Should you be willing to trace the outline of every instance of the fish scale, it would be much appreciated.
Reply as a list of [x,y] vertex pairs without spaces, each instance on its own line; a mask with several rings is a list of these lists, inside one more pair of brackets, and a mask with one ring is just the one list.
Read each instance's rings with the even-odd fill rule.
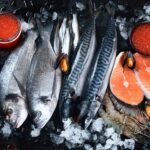
[[[76,82],[78,78],[77,77],[79,73],[80,72],[82,72],[80,70],[83,66],[84,61],[87,53],[87,51],[89,44],[88,42],[90,41],[91,33],[92,32],[90,32],[92,28],[91,29],[87,28],[87,30],[83,33],[86,33],[82,36],[85,37],[82,39],[84,39],[82,43],[84,44],[82,44],[83,46],[82,45],[81,50],[80,54],[81,54],[77,64],[76,65],[74,69],[69,76],[71,78],[68,78],[68,83],[70,81],[71,84],[73,80],[74,81]],[[89,27],[93,26],[93,25],[92,23]]]
[[[93,101],[96,96],[97,95],[99,90],[103,85],[104,80],[110,64],[112,56],[113,56],[115,50],[113,48],[114,39],[116,30],[115,29],[115,23],[113,18],[110,18],[109,22],[108,23],[108,27],[105,35],[102,41],[102,42],[99,53],[97,60],[98,58],[98,60],[96,64],[96,67],[93,73],[94,75],[92,77],[91,82],[90,82],[88,87],[85,93],[85,97],[84,95],[83,100],[81,103],[81,107],[80,105],[81,110],[79,116],[79,118],[82,118],[86,114],[88,109],[90,106],[91,101]],[[87,101],[89,102],[87,106]]]
[[77,50],[78,50],[72,66],[71,69],[70,73],[66,79],[64,83],[64,85],[61,94],[60,110],[63,110],[63,118],[67,118],[70,117],[70,110],[69,106],[71,102],[71,98],[70,97],[71,91],[75,86],[79,78],[84,67],[84,65],[87,59],[87,56],[89,47],[92,34],[95,28],[95,17],[91,16],[93,17],[88,21],[83,30],[83,34],[82,35],[79,43],[76,49]]

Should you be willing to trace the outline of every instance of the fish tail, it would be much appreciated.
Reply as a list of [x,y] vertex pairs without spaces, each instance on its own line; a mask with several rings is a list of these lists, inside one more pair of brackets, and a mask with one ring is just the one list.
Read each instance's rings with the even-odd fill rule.
[[62,113],[63,116],[61,117],[66,118],[70,118],[72,115],[72,106],[71,108],[72,103],[72,99],[71,98],[67,98],[67,100],[66,98],[63,104],[63,113],[62,111],[63,115]]
[[36,24],[40,35],[42,36],[47,35],[49,38],[49,40],[52,32],[53,26],[53,22],[52,21],[50,22],[46,25],[42,25],[40,21],[38,20],[40,19],[36,19]]
[[109,16],[114,17],[116,8],[117,8],[117,5],[112,2],[108,2],[105,6],[105,8]]
[[82,118],[86,116],[87,113],[90,106],[90,101],[88,99],[84,99],[80,104],[80,112],[78,116],[78,120],[77,118],[78,122],[82,119]]
[[93,15],[95,11],[96,6],[95,8],[95,2],[93,0],[89,0],[89,8],[91,15]]

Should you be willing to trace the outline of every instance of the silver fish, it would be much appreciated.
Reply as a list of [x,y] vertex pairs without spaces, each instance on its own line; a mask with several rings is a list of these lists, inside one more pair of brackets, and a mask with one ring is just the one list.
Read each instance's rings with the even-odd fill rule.
[[70,37],[69,28],[67,27],[65,31],[64,40],[62,44],[62,53],[65,54],[69,55],[70,53]]
[[26,106],[26,97],[25,90],[26,88],[27,74],[31,60],[36,48],[35,47],[35,41],[37,37],[37,32],[33,31],[34,30],[30,30],[27,32],[27,36],[23,44],[19,46],[11,53],[9,57],[6,61],[1,71],[0,76],[0,105],[1,103],[2,110],[6,118],[7,119],[15,126],[13,127],[19,128],[23,123],[26,119],[28,114]]
[[62,112],[62,118],[66,118],[64,119],[71,117],[71,100],[72,95],[74,92],[75,91],[74,88],[75,87],[77,83],[79,78],[81,77],[83,69],[84,69],[85,64],[86,64],[91,52],[91,49],[89,48],[91,40],[91,38],[95,31],[95,18],[92,16],[89,20],[84,28],[84,30],[79,43],[78,46],[77,54],[72,64],[71,70],[69,75],[67,76],[65,82],[64,80],[64,84],[62,88],[61,97],[60,105],[59,106],[60,112]]
[[95,115],[96,111],[95,111],[97,104],[97,100],[102,100],[104,96],[108,85],[109,77],[111,73],[115,59],[116,55],[117,47],[116,48],[117,39],[116,34],[115,23],[113,18],[110,18],[106,32],[106,33],[102,41],[102,43],[100,47],[98,59],[96,63],[96,64],[91,80],[85,93],[86,93],[84,97],[83,98],[81,106],[81,111],[79,115],[79,119],[80,118],[84,117],[87,113],[87,111],[89,112],[85,124],[86,122],[86,127],[88,126],[92,119]]
[[67,20],[66,16],[63,20],[62,24],[61,24],[59,32],[59,36],[61,44],[62,46],[64,42],[65,33]]
[[79,27],[78,23],[77,14],[73,14],[72,26],[72,30],[74,34],[73,45],[75,50],[75,48],[76,48],[79,41]]
[[34,55],[33,58],[30,68],[28,77],[27,88],[27,101],[29,112],[34,123],[35,123],[36,127],[40,129],[44,127],[51,117],[57,105],[61,83],[61,73],[59,69],[55,70],[54,65],[56,60],[56,56],[54,52],[50,42],[50,38],[53,26],[52,24],[46,27],[42,27],[40,23],[38,21],[38,27],[40,34],[41,40],[39,44],[38,49]]
[[60,51],[60,44],[59,31],[59,22],[58,22],[55,30],[54,39],[53,46],[54,44],[53,48],[54,46],[54,51],[56,55],[59,55]]

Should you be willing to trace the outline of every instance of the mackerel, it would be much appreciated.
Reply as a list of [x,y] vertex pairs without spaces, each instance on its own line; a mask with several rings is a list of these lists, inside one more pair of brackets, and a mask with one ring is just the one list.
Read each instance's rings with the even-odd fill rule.
[[91,45],[93,34],[95,34],[95,17],[92,16],[88,21],[83,30],[83,34],[82,35],[79,43],[76,50],[77,52],[76,56],[72,64],[70,73],[66,78],[64,82],[64,84],[62,88],[60,105],[59,106],[60,112],[62,112],[62,118],[68,119],[67,118],[71,117],[71,110],[72,112],[71,104],[72,94],[77,90],[73,88],[77,88],[78,81],[81,76],[84,69],[87,64],[88,59],[89,59],[91,54],[94,53],[94,49],[95,48],[91,49]]
[[90,120],[94,117],[95,111],[97,104],[97,99],[102,100],[105,94],[108,84],[109,77],[113,66],[116,55],[117,49],[116,47],[117,43],[116,31],[115,26],[115,22],[113,18],[110,18],[109,22],[108,20],[108,25],[105,36],[104,37],[101,44],[97,61],[94,69],[93,74],[91,77],[91,81],[90,81],[87,89],[85,93],[85,95],[83,95],[82,101],[80,106],[81,110],[79,116],[79,118],[83,118],[87,113],[89,110],[88,117],[86,120],[86,124],[88,127],[89,123],[89,119]]

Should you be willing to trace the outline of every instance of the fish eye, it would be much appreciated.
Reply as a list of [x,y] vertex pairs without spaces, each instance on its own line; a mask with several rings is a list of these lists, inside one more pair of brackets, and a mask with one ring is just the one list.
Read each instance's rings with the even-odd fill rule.
[[43,103],[47,103],[50,102],[50,99],[45,99],[44,98]]
[[9,115],[11,115],[13,113],[13,109],[9,108],[6,110],[6,114]]
[[44,96],[40,98],[43,103],[48,104],[46,103],[50,102],[50,99],[46,96]]

